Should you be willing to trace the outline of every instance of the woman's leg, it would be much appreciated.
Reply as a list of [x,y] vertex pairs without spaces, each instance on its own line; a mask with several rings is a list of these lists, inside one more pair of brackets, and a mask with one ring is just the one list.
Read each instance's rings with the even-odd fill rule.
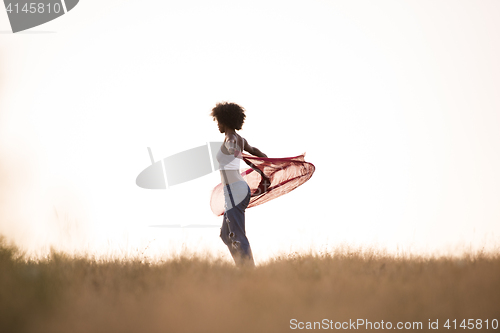
[[241,202],[236,203],[232,200],[232,205],[226,205],[232,208],[226,210],[224,214],[223,225],[221,229],[221,237],[223,241],[228,247],[235,262],[238,266],[249,264],[249,265],[254,266],[254,262],[252,253],[245,229],[245,212],[250,200],[250,190],[245,181],[244,185],[239,183],[238,186],[229,186],[231,187],[227,192],[230,200],[232,199],[234,191],[246,191],[246,195]]

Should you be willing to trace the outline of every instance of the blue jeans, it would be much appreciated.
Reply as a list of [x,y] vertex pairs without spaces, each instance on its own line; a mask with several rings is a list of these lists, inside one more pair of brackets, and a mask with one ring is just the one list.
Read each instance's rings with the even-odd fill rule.
[[223,242],[227,245],[236,265],[240,266],[247,265],[255,266],[251,249],[245,230],[245,210],[249,204],[251,195],[249,186],[244,180],[223,186],[225,202],[225,209],[220,236]]

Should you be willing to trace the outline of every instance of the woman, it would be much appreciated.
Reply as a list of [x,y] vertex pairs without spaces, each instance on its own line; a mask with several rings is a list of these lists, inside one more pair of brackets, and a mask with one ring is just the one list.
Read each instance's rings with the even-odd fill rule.
[[225,138],[224,142],[216,156],[219,164],[224,193],[225,207],[220,237],[227,246],[235,262],[238,266],[247,265],[255,266],[249,242],[246,236],[245,229],[245,210],[249,203],[251,194],[249,186],[240,174],[240,161],[242,157],[241,153],[243,150],[253,155],[260,157],[268,157],[258,149],[249,145],[247,141],[235,132],[241,129],[245,119],[245,109],[234,103],[223,102],[217,104],[212,110],[211,115],[217,122],[220,133],[225,133]]

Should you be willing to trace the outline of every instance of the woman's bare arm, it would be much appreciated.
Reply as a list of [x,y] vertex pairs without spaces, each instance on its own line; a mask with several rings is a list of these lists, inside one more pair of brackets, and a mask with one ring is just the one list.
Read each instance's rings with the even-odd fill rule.
[[261,157],[267,158],[267,155],[260,151],[258,148],[250,146],[247,141],[248,140],[244,139],[244,150],[251,154],[256,156]]

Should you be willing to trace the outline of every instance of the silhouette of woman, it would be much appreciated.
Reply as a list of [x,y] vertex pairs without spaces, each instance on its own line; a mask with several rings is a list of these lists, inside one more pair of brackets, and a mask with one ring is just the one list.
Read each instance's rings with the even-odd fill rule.
[[226,102],[216,104],[212,110],[211,115],[218,125],[219,131],[225,134],[225,139],[216,156],[219,164],[224,195],[224,208],[223,221],[220,236],[223,242],[227,245],[236,265],[241,266],[246,265],[255,266],[250,245],[245,230],[245,211],[250,201],[251,195],[249,186],[240,173],[240,160],[243,158],[241,154],[243,150],[253,155],[260,157],[268,157],[258,149],[249,145],[247,141],[235,131],[241,129],[245,119],[245,109],[237,104]]

